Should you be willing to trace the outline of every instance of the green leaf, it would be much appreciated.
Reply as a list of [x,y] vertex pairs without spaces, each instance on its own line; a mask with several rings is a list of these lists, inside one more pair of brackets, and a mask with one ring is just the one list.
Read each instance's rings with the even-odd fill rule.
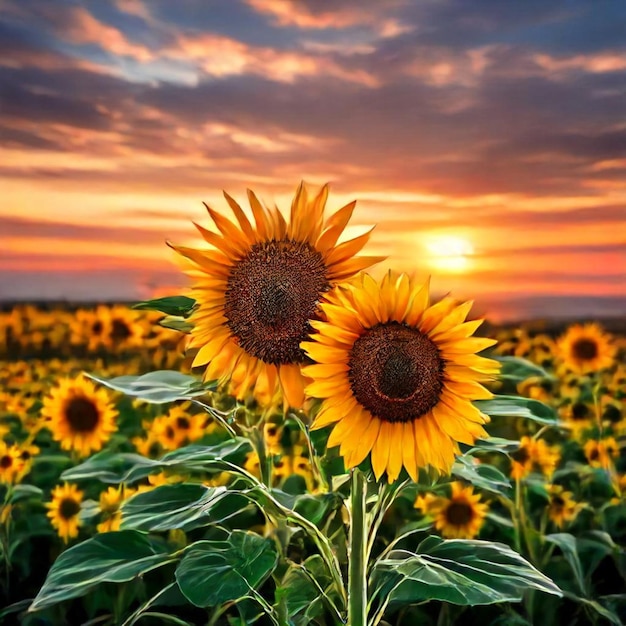
[[509,480],[499,469],[492,465],[485,463],[477,462],[473,456],[469,454],[465,454],[457,458],[452,468],[452,474],[456,477],[464,480],[479,488],[495,494],[505,494],[512,488]]
[[185,333],[189,333],[193,330],[194,326],[191,322],[187,321],[185,318],[174,316],[167,316],[158,322],[159,325],[163,327]]
[[308,520],[319,526],[323,523],[329,513],[339,509],[342,505],[343,499],[339,494],[334,493],[308,494],[292,495],[278,489],[273,489],[269,491],[282,505],[298,513]]
[[519,383],[531,377],[551,378],[550,374],[544,369],[528,360],[519,357],[507,356],[491,355],[489,357],[501,362],[501,370],[498,376],[499,379],[512,381],[514,383]]
[[41,499],[43,495],[43,490],[34,485],[24,484],[19,484],[14,486],[11,495],[9,502],[12,504],[34,497]]
[[539,401],[518,396],[496,395],[492,400],[481,400],[475,401],[475,405],[483,412],[492,417],[498,416],[515,418],[519,417],[529,419],[543,425],[558,426],[559,422],[558,416],[553,408]]
[[587,595],[585,579],[581,563],[579,557],[577,549],[576,537],[568,533],[555,533],[544,536],[546,541],[559,547],[564,557],[570,566],[574,575],[579,591],[583,596]]
[[188,317],[192,312],[196,303],[195,299],[185,296],[170,296],[137,303],[131,308],[142,310],[154,310],[159,311],[168,315],[184,317]]
[[121,376],[110,379],[101,378],[92,374],[86,373],[89,378],[109,388],[140,399],[150,403],[158,404],[193,398],[204,395],[207,391],[216,390],[217,383],[213,381],[204,383],[195,377],[172,370],[160,370],[137,376]]
[[192,604],[199,607],[216,606],[228,601],[234,601],[249,596],[251,591],[257,589],[269,576],[276,566],[278,557],[274,543],[255,534],[238,530],[234,530],[227,541],[198,541],[190,547],[176,570],[176,579],[182,592]]
[[324,612],[324,600],[330,603],[329,596],[332,586],[332,580],[322,558],[318,555],[313,555],[299,565],[292,565],[287,571],[275,593],[276,601],[285,603],[289,620],[295,626],[307,626]]
[[66,550],[53,564],[42,587],[29,610],[34,611],[48,607],[65,600],[85,595],[98,585],[104,582],[118,583],[127,582],[138,576],[175,560],[171,555],[158,551],[147,535],[133,530],[127,530],[100,534]]
[[228,464],[240,462],[252,448],[248,439],[237,437],[211,446],[189,445],[166,454],[159,460],[149,459],[138,454],[101,452],[94,455],[81,464],[62,472],[61,478],[70,481],[96,479],[108,483],[132,483],[158,471],[167,470],[175,472],[221,470],[228,470]]
[[430,600],[438,600],[462,605],[493,604],[503,602],[520,601],[526,590],[533,589],[556,595],[563,595],[554,583],[506,545],[478,540],[445,540],[431,535],[419,545],[417,553],[405,551],[393,551],[385,558],[376,562],[371,578],[372,593],[397,608],[401,605]]
[[179,529],[186,531],[213,523],[219,523],[225,520],[222,515],[215,515],[218,504],[224,499],[238,500],[242,509],[249,503],[241,494],[229,491],[224,487],[208,487],[201,484],[180,483],[159,486],[149,491],[137,494],[132,497],[123,504],[121,528],[126,529],[161,531]]
[[516,451],[519,447],[520,444],[518,440],[513,440],[497,437],[488,437],[490,438],[477,440],[471,449],[467,451],[468,454],[472,454],[476,451],[493,452],[501,452],[507,454]]

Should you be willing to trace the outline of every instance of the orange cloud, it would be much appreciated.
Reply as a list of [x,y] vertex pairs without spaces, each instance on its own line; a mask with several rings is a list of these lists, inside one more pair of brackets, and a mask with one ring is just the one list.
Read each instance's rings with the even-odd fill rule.
[[142,62],[146,62],[155,59],[154,55],[150,49],[143,45],[129,41],[127,37],[117,28],[104,24],[97,19],[83,7],[73,7],[69,13],[69,20],[63,23],[62,28],[64,38],[75,44],[97,44],[111,54],[130,57]]
[[266,47],[252,46],[231,38],[214,34],[202,34],[200,35],[179,35],[176,46],[165,49],[166,56],[183,60],[193,60],[208,74],[218,77],[233,75],[254,74],[280,82],[290,83],[301,77],[325,75],[371,87],[379,85],[375,76],[365,70],[345,68],[330,58],[298,51],[287,51]]
[[583,71],[591,73],[601,73],[621,71],[626,70],[626,53],[610,52],[585,55],[578,55],[566,57],[557,57],[546,54],[536,54],[533,58],[536,63],[542,68],[550,72],[554,72]]

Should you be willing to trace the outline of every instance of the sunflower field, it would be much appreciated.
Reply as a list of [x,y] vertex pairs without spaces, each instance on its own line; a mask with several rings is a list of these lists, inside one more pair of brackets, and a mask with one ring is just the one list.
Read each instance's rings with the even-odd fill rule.
[[336,625],[445,625],[620,624],[626,623],[626,411],[626,339],[620,329],[589,322],[558,326],[539,322],[498,328],[471,316],[471,303],[432,297],[429,282],[391,270],[378,279],[366,272],[383,258],[359,255],[371,233],[338,243],[355,207],[353,202],[326,218],[327,186],[312,196],[300,185],[287,218],[249,192],[250,214],[225,193],[236,223],[207,206],[214,228],[197,227],[209,247],[194,249],[171,244],[192,284],[187,294],[126,305],[69,306],[17,305],[0,310],[0,485],[1,623],[34,625]]

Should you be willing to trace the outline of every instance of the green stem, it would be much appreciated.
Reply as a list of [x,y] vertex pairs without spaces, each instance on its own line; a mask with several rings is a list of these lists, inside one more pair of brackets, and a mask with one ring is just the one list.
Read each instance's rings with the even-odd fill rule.
[[357,467],[351,471],[351,518],[349,536],[348,618],[348,626],[366,626],[367,620],[367,575],[366,543],[367,535],[366,502],[366,483],[365,476]]

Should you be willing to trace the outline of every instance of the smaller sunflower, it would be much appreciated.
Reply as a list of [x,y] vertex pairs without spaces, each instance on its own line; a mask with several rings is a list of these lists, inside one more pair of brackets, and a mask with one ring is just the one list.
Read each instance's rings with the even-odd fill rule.
[[50,395],[44,398],[41,414],[46,420],[54,440],[59,441],[63,450],[75,450],[80,456],[87,456],[92,452],[100,450],[117,428],[116,419],[118,414],[104,389],[97,389],[91,381],[79,377],[75,379],[63,379],[51,390]]
[[266,453],[270,455],[280,455],[283,451],[282,441],[283,433],[283,428],[280,424],[268,422],[264,424],[263,431]]
[[3,441],[0,440],[0,483],[12,484],[19,481],[23,475],[26,464],[22,457],[20,448],[16,445],[8,445]]
[[584,452],[589,464],[593,467],[608,469],[613,466],[614,460],[618,458],[620,454],[620,449],[614,437],[608,437],[599,441],[595,440],[588,440],[584,446]]
[[72,538],[78,537],[78,528],[82,523],[79,516],[83,497],[83,492],[78,490],[76,486],[67,483],[56,487],[52,492],[52,501],[45,506],[49,509],[47,515],[51,521],[52,526],[56,529],[59,536],[66,543]]
[[572,430],[574,437],[578,437],[584,431],[593,428],[596,421],[595,408],[592,403],[579,400],[566,404],[559,409],[559,414],[564,420],[567,426]]
[[550,476],[554,471],[559,460],[560,455],[557,449],[548,445],[544,440],[523,436],[520,441],[520,446],[518,450],[511,454],[511,477],[516,480],[524,478],[533,471],[539,472],[546,476]]
[[136,493],[135,489],[130,488],[120,485],[117,487],[110,487],[101,493],[99,499],[99,506],[104,520],[97,525],[97,532],[107,532],[119,530],[121,522],[122,516],[121,506],[124,501]]
[[450,498],[441,500],[438,510],[433,511],[435,518],[435,526],[445,538],[471,539],[478,536],[490,507],[481,501],[481,494],[474,494],[472,486],[464,487],[460,482],[453,482],[452,487],[452,493]]
[[620,434],[625,430],[626,422],[626,411],[624,407],[624,403],[608,396],[603,398],[601,404],[602,408],[602,412],[601,416],[603,425],[617,433]]
[[574,325],[568,328],[566,332],[560,339],[558,343],[558,351],[563,362],[572,371],[582,374],[599,371],[611,367],[614,363],[614,358],[616,350],[612,342],[611,336],[604,332],[599,325],[592,323],[583,325]]
[[571,492],[565,491],[561,485],[550,485],[548,491],[549,498],[548,505],[548,515],[550,520],[560,529],[567,523],[573,521],[581,509],[581,505],[574,500]]

